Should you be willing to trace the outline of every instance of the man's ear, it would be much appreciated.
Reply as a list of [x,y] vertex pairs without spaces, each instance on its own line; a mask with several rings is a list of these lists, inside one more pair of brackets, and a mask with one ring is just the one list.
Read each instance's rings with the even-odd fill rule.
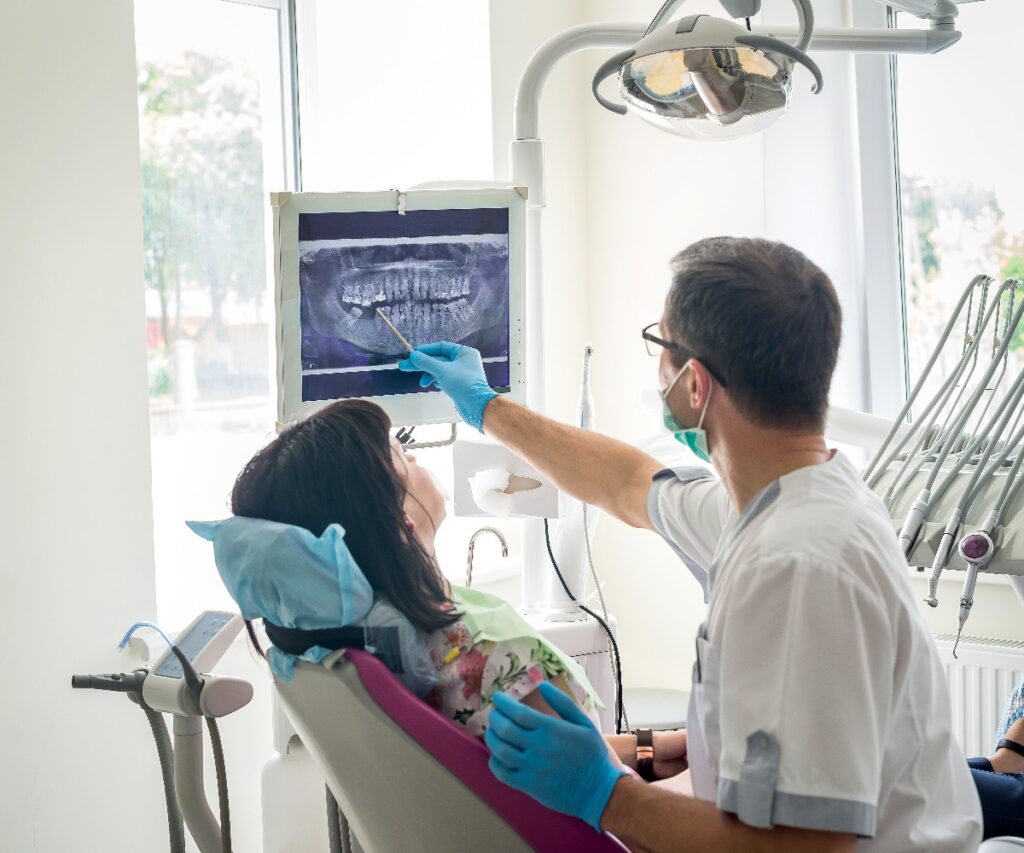
[[691,408],[700,409],[703,402],[707,401],[707,396],[710,392],[711,382],[710,374],[705,366],[697,360],[690,360],[691,368],[688,374],[684,379],[687,383],[687,392],[690,399]]

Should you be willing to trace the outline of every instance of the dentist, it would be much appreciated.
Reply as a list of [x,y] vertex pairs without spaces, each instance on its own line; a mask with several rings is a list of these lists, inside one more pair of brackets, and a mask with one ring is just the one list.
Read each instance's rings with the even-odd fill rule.
[[829,278],[800,252],[765,240],[720,238],[698,242],[677,255],[661,322],[642,331],[649,348],[658,352],[665,424],[713,469],[663,470],[656,460],[626,443],[558,423],[496,395],[488,386],[476,350],[444,342],[419,347],[401,365],[450,394],[464,420],[521,455],[566,493],[663,537],[700,582],[709,610],[698,632],[686,745],[695,798],[648,785],[611,764],[601,736],[558,691],[543,691],[557,718],[497,696],[486,739],[495,776],[556,810],[578,816],[635,848],[653,851],[920,851],[958,853],[976,849],[982,835],[978,795],[950,725],[949,698],[941,665],[912,593],[903,557],[884,508],[843,455],[827,447],[823,434],[830,383],[839,347],[841,316]]

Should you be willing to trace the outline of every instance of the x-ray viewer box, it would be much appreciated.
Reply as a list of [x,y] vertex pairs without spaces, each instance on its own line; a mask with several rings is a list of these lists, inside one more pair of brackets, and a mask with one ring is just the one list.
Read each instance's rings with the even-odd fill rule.
[[513,187],[460,188],[405,191],[271,194],[275,248],[275,289],[278,422],[293,422],[338,399],[364,398],[383,406],[396,426],[459,421],[452,400],[435,388],[421,389],[419,375],[400,372],[396,364],[407,355],[404,346],[376,313],[381,310],[415,347],[436,340],[451,340],[480,350],[489,383],[496,391],[520,402],[525,402],[524,326],[525,306],[525,194]]

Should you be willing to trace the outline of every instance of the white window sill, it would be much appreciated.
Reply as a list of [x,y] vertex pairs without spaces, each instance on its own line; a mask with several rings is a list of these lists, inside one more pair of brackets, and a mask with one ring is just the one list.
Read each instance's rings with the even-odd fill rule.
[[[474,587],[486,585],[519,578],[522,573],[522,566],[521,561],[512,559],[499,559],[491,561],[481,561],[474,564],[472,582]],[[448,574],[448,579],[458,585],[465,585],[465,573],[464,571],[454,574]]]

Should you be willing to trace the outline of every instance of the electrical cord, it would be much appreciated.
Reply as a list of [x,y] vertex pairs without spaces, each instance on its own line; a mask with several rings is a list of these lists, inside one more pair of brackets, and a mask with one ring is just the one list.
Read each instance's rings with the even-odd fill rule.
[[[595,587],[601,607],[602,614],[606,623],[609,619],[607,606],[603,594],[602,586],[593,561],[587,514],[588,505],[584,503],[582,507],[583,521],[583,529],[586,553],[589,568]],[[630,732],[631,728],[622,693],[622,686],[618,663],[613,656],[612,661],[613,676],[617,687],[616,708],[621,708],[622,722],[626,731]]]
[[227,776],[222,742],[218,725],[215,718],[208,715],[205,719],[209,732],[213,753],[216,772],[220,819],[222,853],[231,853],[232,846]]
[[580,607],[585,613],[594,618],[603,629],[607,635],[613,649],[614,670],[617,674],[616,692],[617,696],[615,712],[616,716],[616,734],[623,734],[623,713],[621,675],[621,664],[618,646],[614,636],[606,622],[596,613],[578,601],[569,588],[561,572],[553,553],[550,539],[549,522],[545,517],[544,522],[545,541],[549,558],[560,583],[568,597]]

